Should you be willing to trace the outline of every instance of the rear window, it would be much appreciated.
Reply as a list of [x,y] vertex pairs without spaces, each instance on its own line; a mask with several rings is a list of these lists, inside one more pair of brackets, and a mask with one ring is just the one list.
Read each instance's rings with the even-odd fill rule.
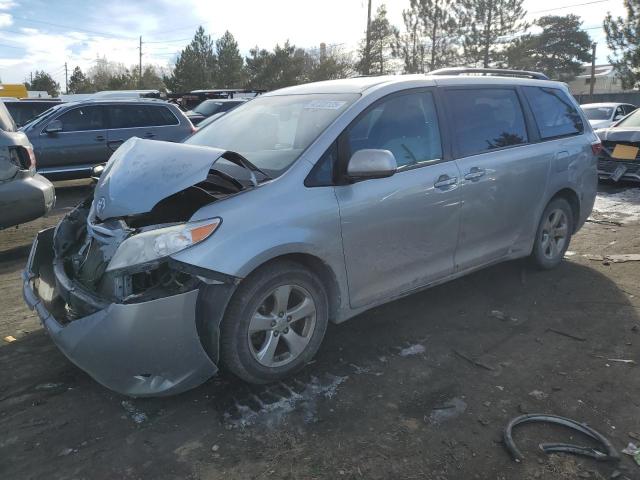
[[0,129],[7,132],[12,132],[16,131],[16,126],[14,122],[5,105],[0,101]]
[[159,106],[147,106],[147,112],[149,116],[150,125],[155,126],[159,126],[178,125],[179,122],[175,115],[167,107]]
[[528,142],[528,137],[523,113],[516,91],[511,89],[479,89],[449,90],[448,95],[448,104],[454,124],[457,148],[460,156],[466,156],[478,154],[496,149],[522,144]]
[[5,105],[14,119],[15,123],[19,126],[26,124],[32,119],[55,105],[49,102],[6,102]]
[[531,108],[539,130],[542,139],[548,139],[571,135],[579,134],[584,131],[584,127],[582,119],[574,105],[565,92],[559,89],[538,87],[524,87],[524,91]]

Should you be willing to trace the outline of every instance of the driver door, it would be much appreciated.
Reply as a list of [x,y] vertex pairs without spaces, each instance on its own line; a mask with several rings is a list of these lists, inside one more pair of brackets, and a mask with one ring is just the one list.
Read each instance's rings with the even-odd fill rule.
[[389,178],[372,179],[335,187],[340,213],[343,247],[348,278],[351,307],[361,307],[403,294],[449,275],[453,272],[455,250],[458,238],[460,211],[460,200],[458,188],[459,172],[455,162],[444,158],[434,98],[431,91],[415,91],[386,97],[368,109],[343,133],[340,141],[348,158],[356,151],[363,149],[384,149],[393,152],[398,166],[398,172]]

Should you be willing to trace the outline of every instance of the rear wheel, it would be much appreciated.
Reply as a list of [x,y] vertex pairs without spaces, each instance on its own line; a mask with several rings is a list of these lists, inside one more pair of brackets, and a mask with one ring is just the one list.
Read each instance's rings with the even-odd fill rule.
[[224,317],[221,328],[221,358],[224,366],[237,376],[251,383],[267,383],[281,379],[297,371],[313,358],[323,339],[328,324],[328,304],[326,292],[320,280],[310,271],[294,262],[284,261],[266,266],[253,273],[243,281],[231,300]]
[[556,198],[547,205],[543,214],[539,225],[533,250],[531,257],[538,268],[545,269],[550,269],[556,267],[562,260],[570,242],[573,230],[573,215],[572,210],[568,202],[562,198]]

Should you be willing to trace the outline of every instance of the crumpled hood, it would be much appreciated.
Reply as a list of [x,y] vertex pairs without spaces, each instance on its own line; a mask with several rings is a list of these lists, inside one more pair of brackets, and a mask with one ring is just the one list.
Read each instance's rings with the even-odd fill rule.
[[599,130],[596,132],[599,137],[602,141],[613,141],[636,142],[640,142],[640,128],[630,128],[618,127],[616,128],[612,128]]
[[133,137],[122,144],[110,158],[96,186],[94,193],[94,207],[96,215],[103,220],[111,218],[147,213],[161,200],[205,180],[212,166],[226,151],[221,149],[155,140],[147,140]]

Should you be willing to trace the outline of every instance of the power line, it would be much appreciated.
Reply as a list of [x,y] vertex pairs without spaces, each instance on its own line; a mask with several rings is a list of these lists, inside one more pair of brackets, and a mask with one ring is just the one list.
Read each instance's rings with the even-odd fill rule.
[[47,25],[60,28],[68,29],[72,31],[91,33],[98,35],[122,39],[135,40],[135,37],[131,37],[93,30],[79,28],[74,26],[65,25],[47,21],[31,19],[23,17],[15,17],[27,23],[43,24]]
[[542,13],[559,10],[575,7],[588,5],[600,3],[604,3],[612,0],[594,0],[592,1],[569,5],[547,9],[529,12],[526,13],[531,14],[533,14]]

